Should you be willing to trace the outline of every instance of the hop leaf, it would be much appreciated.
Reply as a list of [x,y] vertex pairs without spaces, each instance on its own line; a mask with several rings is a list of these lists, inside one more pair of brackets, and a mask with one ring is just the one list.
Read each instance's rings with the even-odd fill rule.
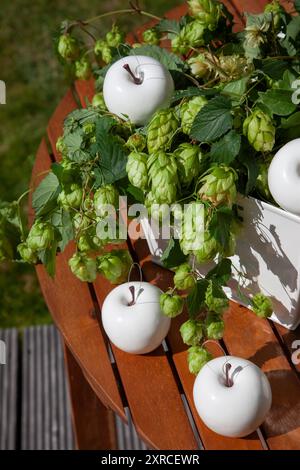
[[187,322],[183,323],[180,329],[181,336],[184,343],[190,346],[197,346],[201,340],[203,336],[203,326],[201,322],[200,321],[192,320],[188,320]]
[[222,314],[228,307],[229,306],[229,302],[223,290],[216,282],[210,281],[206,292],[205,301],[209,311],[214,312],[218,314]]
[[169,292],[161,294],[160,299],[160,306],[162,310],[165,315],[171,318],[174,318],[178,316],[182,313],[184,305],[184,301],[182,297],[176,294],[175,294]]
[[198,346],[194,346],[188,349],[188,363],[189,369],[191,373],[197,375],[200,371],[209,361],[213,359],[212,355],[204,348]]
[[272,303],[270,298],[261,293],[258,293],[252,298],[251,303],[254,312],[258,317],[263,318],[268,318],[272,315],[273,311],[273,308]]

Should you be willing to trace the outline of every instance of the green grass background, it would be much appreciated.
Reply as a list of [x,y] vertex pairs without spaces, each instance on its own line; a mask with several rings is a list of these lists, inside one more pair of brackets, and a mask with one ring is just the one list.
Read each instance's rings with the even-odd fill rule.
[[[60,22],[65,19],[85,19],[104,12],[128,7],[128,2],[117,0],[104,1],[90,0],[1,0],[0,11],[0,79],[5,81],[7,89],[7,105],[0,105],[0,199],[9,201],[15,199],[28,188],[31,170],[38,144],[44,133],[49,119],[68,86],[64,78],[63,70],[56,57],[53,46],[53,39]],[[3,263],[0,266],[0,327],[24,327],[29,325],[49,323],[51,320],[39,289],[34,269],[26,266]],[[176,0],[140,1],[142,8],[157,15],[163,15],[165,11],[183,2]],[[118,22],[126,32],[147,20],[137,15],[119,17]],[[112,18],[98,23],[99,35],[104,34],[111,26]]]

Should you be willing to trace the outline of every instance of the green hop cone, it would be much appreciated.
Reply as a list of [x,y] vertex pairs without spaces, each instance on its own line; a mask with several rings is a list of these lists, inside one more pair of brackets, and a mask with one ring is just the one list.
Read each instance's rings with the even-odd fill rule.
[[179,54],[184,55],[188,53],[190,49],[190,45],[188,44],[187,40],[183,34],[181,33],[179,34],[174,36],[171,41],[171,47],[173,52]]
[[97,57],[101,57],[104,62],[108,64],[109,63],[111,62],[112,58],[112,50],[111,48],[106,41],[100,39],[96,41],[94,48],[94,52],[96,56]]
[[63,156],[68,154],[68,149],[64,141],[64,137],[62,136],[61,136],[57,139],[56,146],[56,150]]
[[31,249],[26,242],[22,242],[24,243],[19,244],[17,248],[18,253],[19,252],[21,259],[27,263],[34,264],[36,264],[38,260],[36,252]]
[[192,346],[188,351],[188,359],[187,357],[188,363],[189,371],[193,374],[197,375],[200,371],[209,361],[213,359],[212,355],[204,348],[199,346]]
[[202,185],[198,193],[199,198],[204,201],[210,201],[214,206],[225,205],[231,206],[236,200],[237,194],[236,183],[237,179],[237,175],[234,169],[228,167],[221,165],[223,166],[213,166],[210,170],[207,175],[203,177],[200,181]]
[[69,260],[68,264],[73,274],[83,282],[91,282],[95,281],[97,273],[97,269],[96,260],[92,258],[90,258],[85,255],[79,253],[75,253]]
[[209,281],[209,283],[208,287],[206,291],[205,300],[205,302],[209,311],[214,312],[218,314],[222,314],[229,306],[229,302],[223,290],[219,285],[212,281]]
[[[220,67],[223,73],[222,73],[217,70],[217,75],[220,75],[223,81],[229,81],[236,80],[251,73],[254,69],[253,64],[249,64],[245,57],[240,57],[239,55],[235,54],[236,55],[221,56],[218,58]],[[224,71],[226,74],[225,76]]]
[[148,191],[145,198],[145,206],[147,209],[149,214],[154,220],[159,221],[163,221],[169,217],[170,215],[170,209],[168,204],[163,202],[159,202],[156,197],[153,191]]
[[206,60],[206,58],[204,54],[200,54],[198,55],[193,57],[188,60],[188,63],[190,67],[192,73],[195,77],[200,78],[206,78],[209,74],[211,70]]
[[80,231],[85,230],[89,227],[91,223],[91,218],[89,217],[95,214],[90,214],[86,215],[80,212],[77,212],[74,216],[72,221],[76,233]]
[[143,40],[146,44],[155,45],[159,45],[160,41],[160,37],[156,29],[155,28],[151,28],[146,30],[143,32]]
[[193,123],[197,115],[201,110],[207,103],[207,99],[201,96],[198,96],[184,102],[180,107],[180,113],[182,130],[184,133],[189,135],[192,128]]
[[151,184],[152,192],[155,202],[161,204],[171,204],[176,201],[178,180],[177,170],[177,166],[175,158],[172,154],[167,154],[162,151],[150,155],[147,161],[149,182]]
[[93,98],[91,103],[94,108],[105,111],[107,110],[104,99],[102,91],[101,93],[99,92],[100,93],[96,93]]
[[80,207],[82,200],[83,192],[81,187],[77,184],[71,184],[70,189],[70,191],[68,192],[64,190],[59,194],[58,198],[58,202],[65,210],[69,210],[70,208],[77,209]]
[[273,149],[275,142],[275,137],[276,129],[273,122],[272,118],[266,113],[257,108],[245,119],[243,126],[243,134],[247,137],[249,142],[254,148],[258,152],[269,152]]
[[204,209],[203,204],[197,201],[195,201],[188,204],[185,208],[181,222],[181,232],[180,245],[183,252],[186,255],[192,254],[199,249],[200,249],[203,244],[203,240],[204,234],[202,227],[204,227]]
[[197,346],[203,337],[203,326],[201,322],[196,320],[189,320],[187,321],[181,325],[180,330],[181,336],[183,341],[186,345],[193,346]]
[[129,271],[132,265],[132,258],[127,250],[115,250],[111,252],[101,256],[97,257],[98,272],[108,279],[112,284],[120,284],[127,281]]
[[221,16],[222,9],[222,5],[218,1],[212,0],[189,0],[188,2],[189,6],[189,10],[191,15],[199,20],[207,28],[212,31],[216,29]]
[[83,80],[88,80],[90,77],[92,72],[91,65],[87,57],[83,55],[80,59],[75,62],[75,72],[76,78]]
[[95,245],[94,245],[92,237],[87,234],[85,234],[80,236],[77,242],[77,246],[78,250],[82,253],[89,253],[95,251],[96,249]]
[[174,277],[174,284],[177,289],[180,290],[190,291],[195,287],[196,281],[193,271],[189,263],[185,263],[176,268],[176,269]]
[[205,326],[206,334],[207,338],[211,340],[220,340],[224,337],[225,324],[224,322],[218,315],[210,313],[207,318],[205,322]]
[[148,126],[147,145],[149,153],[153,153],[159,150],[166,150],[170,148],[174,134],[178,128],[179,124],[178,119],[173,109],[165,109],[159,111],[155,113]]
[[58,52],[63,59],[68,60],[74,60],[78,58],[80,50],[78,42],[76,38],[67,33],[68,34],[61,35],[58,41],[58,47],[57,45]]
[[257,293],[251,300],[251,305],[254,312],[258,317],[263,318],[268,318],[272,315],[273,311],[273,307],[272,302],[270,298],[261,293]]
[[146,139],[142,134],[136,133],[129,137],[126,143],[126,147],[132,151],[141,152],[146,148],[147,143]]
[[50,248],[54,240],[54,230],[53,226],[49,223],[36,221],[31,228],[27,240],[27,244],[30,249],[34,251],[45,250],[48,248]]
[[107,208],[104,206],[112,206],[117,209],[119,202],[119,193],[115,186],[111,185],[107,185],[102,187],[95,192],[94,199],[94,205],[96,213],[100,217],[105,217],[107,213]]
[[117,25],[113,25],[112,29],[106,35],[106,42],[109,47],[115,48],[122,44],[125,40],[125,36],[123,32],[122,33]]
[[165,315],[170,318],[174,318],[178,316],[182,313],[184,305],[184,299],[180,296],[171,292],[167,292],[160,295],[160,305],[161,309],[164,314]]
[[198,177],[200,172],[200,162],[203,158],[199,147],[195,145],[188,143],[183,143],[178,147],[174,153],[176,159],[178,170],[178,174],[180,183],[184,186],[188,186],[192,183],[194,179]]
[[190,22],[185,26],[181,29],[180,33],[173,38],[171,42],[171,46],[173,51],[180,54],[186,54],[192,48],[197,48],[204,45],[204,39],[205,25],[200,21],[196,19]]
[[146,190],[148,185],[147,157],[148,158],[147,154],[140,152],[133,151],[129,154],[126,167],[128,178],[131,184],[142,190]]
[[216,257],[220,250],[220,247],[215,238],[211,236],[211,234],[207,231],[204,232],[204,237],[203,242],[200,248],[195,251],[194,253],[199,264],[205,263],[209,261],[212,261]]

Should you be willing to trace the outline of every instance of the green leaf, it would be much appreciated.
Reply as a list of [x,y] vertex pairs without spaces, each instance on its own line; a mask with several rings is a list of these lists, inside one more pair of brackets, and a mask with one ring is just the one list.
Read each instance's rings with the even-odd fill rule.
[[68,243],[74,238],[74,231],[72,222],[72,218],[70,212],[62,208],[60,208],[54,212],[51,218],[51,222],[56,228],[60,235],[60,240],[58,244],[58,247],[62,253],[63,252]]
[[198,280],[194,288],[187,298],[187,304],[189,315],[191,318],[195,318],[200,311],[203,306],[205,302],[205,297],[209,282],[207,279],[200,279],[202,280]]
[[97,122],[96,129],[96,142],[93,151],[100,156],[100,162],[94,171],[96,182],[96,186],[100,186],[103,184],[111,184],[125,177],[127,173],[126,174],[127,153],[126,153],[123,145],[112,135],[103,130],[102,125],[98,126]]
[[233,213],[231,209],[227,207],[222,207],[215,210],[209,224],[208,229],[212,237],[214,237],[219,244],[221,245],[224,250],[226,250],[229,244],[231,231],[231,225],[233,218]]
[[[138,55],[142,55],[151,57],[157,60],[164,65],[167,69],[172,70],[176,70],[181,71],[186,69],[186,65],[183,60],[176,55],[167,51],[167,50],[155,45],[144,45],[138,48]],[[135,49],[130,52],[129,56],[130,55],[137,55],[137,50]]]
[[221,96],[217,96],[209,101],[198,114],[195,119],[192,128],[190,137],[201,142],[212,142],[219,138],[232,128],[233,120],[231,113],[231,102],[227,97]]
[[56,255],[58,244],[57,240],[56,242],[55,240],[50,248],[41,252],[39,252],[39,257],[45,268],[50,277],[54,277],[55,276],[56,264]]
[[248,142],[243,139],[242,142],[241,149],[239,153],[238,159],[240,163],[245,169],[247,173],[247,181],[244,188],[239,190],[247,196],[253,190],[256,185],[256,181],[259,173],[259,169],[257,161],[255,158],[255,152],[253,148],[248,144]]
[[168,245],[161,258],[161,260],[165,268],[171,269],[176,267],[183,263],[187,260],[188,256],[183,253],[180,246],[179,240],[172,238],[171,238]]
[[187,89],[183,90],[176,90],[172,98],[172,102],[175,102],[187,97],[202,96],[213,96],[219,93],[218,90],[211,88],[213,89],[200,89],[196,87],[188,87]]
[[[163,19],[155,26],[155,29],[159,32],[165,32],[170,33],[175,36],[175,35],[180,33],[180,29],[181,29],[180,23],[177,20]],[[171,37],[171,35],[168,36]]]
[[263,72],[267,75],[274,80],[278,80],[282,78],[283,74],[286,70],[288,66],[287,62],[282,60],[267,58],[268,59],[260,60],[254,60],[254,63],[255,67]]
[[286,119],[282,119],[281,124],[281,128],[285,130],[285,132],[284,133],[288,140],[291,140],[300,137],[300,112],[297,112],[292,115]]
[[210,154],[212,161],[219,163],[223,163],[229,165],[236,157],[239,153],[241,145],[241,136],[234,130],[232,130],[224,136],[218,141],[213,144],[211,148]]
[[221,285],[226,285],[230,278],[231,278],[232,272],[232,263],[230,259],[226,258],[224,258],[206,275],[206,279],[212,279],[219,283]]
[[126,189],[126,193],[133,197],[134,201],[135,202],[142,203],[142,205],[145,201],[145,197],[144,194],[142,190],[130,184],[129,184]]
[[222,91],[222,94],[229,97],[229,98],[238,103],[245,93],[247,89],[247,87],[250,77],[243,77],[242,79],[233,81],[226,84]]
[[34,209],[37,216],[41,216],[46,214],[52,211],[57,205],[57,199],[61,189],[58,178],[54,173],[50,172],[42,181],[36,189],[33,194],[32,203]]
[[259,92],[259,98],[258,102],[262,103],[269,109],[271,113],[281,116],[288,116],[296,110],[296,105],[292,101],[292,92],[287,90],[281,89],[271,89],[264,92]]
[[300,16],[296,16],[292,18],[292,19],[289,23],[286,29],[286,37],[281,41],[281,45],[285,48],[290,56],[294,56],[297,54],[297,50],[299,46],[299,36],[298,38],[300,31]]

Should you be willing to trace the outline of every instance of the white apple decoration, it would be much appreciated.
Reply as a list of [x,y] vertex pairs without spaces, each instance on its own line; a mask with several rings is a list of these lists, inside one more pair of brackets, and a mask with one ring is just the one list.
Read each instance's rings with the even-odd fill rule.
[[297,215],[300,215],[300,139],[299,138],[289,142],[278,151],[274,157],[269,168],[268,177],[268,182],[270,191],[275,201],[284,209]]
[[202,368],[195,381],[193,394],[195,405],[200,417],[209,428],[218,434],[229,437],[243,437],[250,434],[257,429],[264,420],[271,406],[272,396],[270,385],[268,380],[264,373],[254,364],[247,360],[231,356],[225,356],[214,359],[209,362]]
[[171,320],[162,313],[159,302],[162,291],[158,287],[146,282],[129,282],[121,285],[112,290],[106,298],[102,308],[102,321],[104,329],[111,342],[120,349],[128,353],[135,354],[146,354],[156,349],[162,342],[168,333],[170,326]]
[[103,87],[103,94],[106,106],[110,112],[124,119],[127,116],[132,123],[139,125],[145,125],[156,111],[161,108],[168,107],[174,90],[174,83],[171,75],[164,65],[152,58],[145,56],[134,55],[125,57],[112,64],[106,74]]

